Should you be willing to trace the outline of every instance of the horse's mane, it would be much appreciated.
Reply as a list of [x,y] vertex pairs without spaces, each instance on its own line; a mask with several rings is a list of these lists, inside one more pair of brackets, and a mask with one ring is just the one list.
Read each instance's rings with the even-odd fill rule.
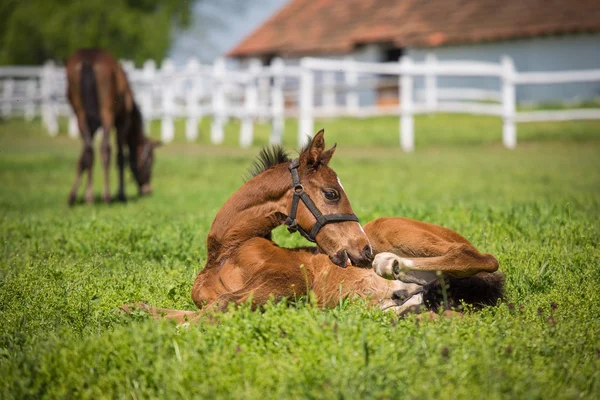
[[[289,162],[292,160],[286,150],[280,145],[276,144],[264,147],[263,147],[256,158],[252,163],[248,171],[249,176],[244,179],[246,181],[260,174],[270,168],[282,163]],[[307,151],[311,145],[311,137],[298,153],[301,155]]]
[[253,162],[248,171],[250,176],[245,180],[247,180],[260,174],[270,168],[282,163],[292,161],[288,153],[281,145],[272,145],[271,146],[263,147],[256,158]]

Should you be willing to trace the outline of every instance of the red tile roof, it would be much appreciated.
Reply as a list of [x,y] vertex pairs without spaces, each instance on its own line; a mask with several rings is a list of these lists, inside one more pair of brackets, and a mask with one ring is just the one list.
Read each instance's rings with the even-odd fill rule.
[[391,42],[398,47],[431,47],[453,44],[473,43],[540,36],[575,33],[600,32],[600,0],[292,0],[229,52],[228,56],[239,57],[273,55],[296,56],[318,54],[338,54],[350,52],[357,44]]

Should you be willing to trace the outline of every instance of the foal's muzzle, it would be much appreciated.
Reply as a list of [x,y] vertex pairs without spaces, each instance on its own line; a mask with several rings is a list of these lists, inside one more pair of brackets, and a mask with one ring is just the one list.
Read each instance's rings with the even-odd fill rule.
[[153,190],[151,185],[149,184],[144,184],[140,187],[139,192],[141,196],[142,196],[151,194]]
[[335,264],[343,268],[349,265],[347,264],[353,265],[357,267],[364,268],[371,268],[374,257],[372,247],[368,244],[360,251],[358,256],[354,256],[346,250],[342,250],[338,252],[334,255],[330,256],[330,260]]

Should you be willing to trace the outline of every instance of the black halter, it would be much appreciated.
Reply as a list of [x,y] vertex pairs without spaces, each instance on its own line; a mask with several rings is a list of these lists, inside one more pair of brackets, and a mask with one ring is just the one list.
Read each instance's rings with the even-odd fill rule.
[[[285,223],[291,233],[298,231],[303,237],[312,242],[316,242],[316,235],[324,225],[331,223],[349,221],[360,222],[355,214],[333,214],[323,215],[316,206],[308,194],[304,191],[304,187],[300,183],[298,171],[299,163],[298,159],[293,160],[288,168],[291,172],[293,185],[293,196],[291,208],[289,216],[286,218]],[[309,234],[297,223],[296,216],[298,206],[300,199],[317,220]]]

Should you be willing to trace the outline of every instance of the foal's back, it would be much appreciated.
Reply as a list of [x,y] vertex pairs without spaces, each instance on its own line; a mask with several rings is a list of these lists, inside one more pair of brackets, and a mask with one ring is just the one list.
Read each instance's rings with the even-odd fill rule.
[[119,114],[133,110],[133,98],[127,78],[120,64],[108,51],[101,49],[79,49],[70,56],[66,64],[68,87],[68,97],[78,117],[84,115],[89,122],[97,122],[87,125],[91,134],[95,131],[94,127],[88,125],[95,125],[96,130],[99,126],[112,125]]

